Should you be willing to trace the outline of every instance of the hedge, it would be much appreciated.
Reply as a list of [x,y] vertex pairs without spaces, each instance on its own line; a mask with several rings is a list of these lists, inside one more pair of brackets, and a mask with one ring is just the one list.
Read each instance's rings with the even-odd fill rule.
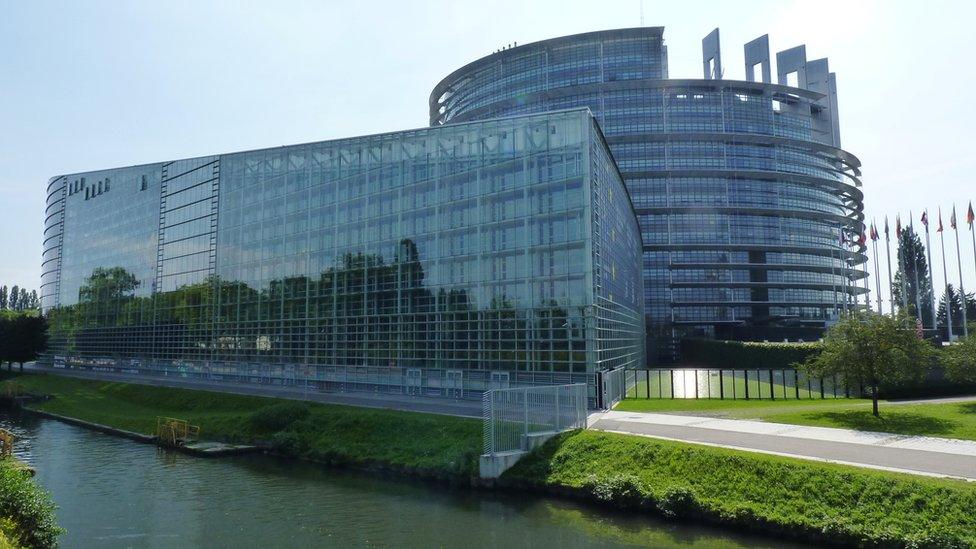
[[820,343],[745,342],[698,339],[684,339],[682,343],[682,362],[690,366],[696,366],[732,369],[792,369],[812,355],[819,352]]

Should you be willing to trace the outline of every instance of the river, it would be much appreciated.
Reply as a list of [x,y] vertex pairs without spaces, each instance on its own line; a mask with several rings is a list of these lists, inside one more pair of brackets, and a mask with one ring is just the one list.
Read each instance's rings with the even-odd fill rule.
[[37,469],[37,481],[54,495],[60,525],[68,530],[61,540],[62,547],[363,547],[629,547],[638,546],[698,548],[789,547],[787,543],[697,525],[667,522],[651,517],[608,511],[587,504],[559,499],[451,488],[406,480],[397,480],[265,456],[243,456],[217,459],[197,458],[31,415],[0,412],[0,426],[12,430],[18,437],[14,453]]

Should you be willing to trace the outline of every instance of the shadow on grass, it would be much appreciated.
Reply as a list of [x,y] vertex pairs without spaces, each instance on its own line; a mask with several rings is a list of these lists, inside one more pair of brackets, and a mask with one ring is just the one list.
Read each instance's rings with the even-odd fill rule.
[[963,413],[972,414],[976,414],[976,402],[970,402],[966,403],[959,403],[959,410]]
[[951,433],[959,424],[950,420],[914,413],[906,413],[900,412],[886,413],[882,408],[880,418],[875,418],[869,410],[828,411],[804,414],[804,418],[820,422],[828,422],[835,426],[858,430],[887,432],[910,435],[938,435]]

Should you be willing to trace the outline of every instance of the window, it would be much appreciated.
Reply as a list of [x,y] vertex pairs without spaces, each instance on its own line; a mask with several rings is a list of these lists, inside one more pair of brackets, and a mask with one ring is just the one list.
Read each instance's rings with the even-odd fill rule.
[[109,192],[110,180],[107,176],[106,179],[104,181],[105,186],[104,187],[105,192]]
[[144,191],[147,190],[148,184],[148,179],[146,175],[141,175],[141,180],[140,191]]

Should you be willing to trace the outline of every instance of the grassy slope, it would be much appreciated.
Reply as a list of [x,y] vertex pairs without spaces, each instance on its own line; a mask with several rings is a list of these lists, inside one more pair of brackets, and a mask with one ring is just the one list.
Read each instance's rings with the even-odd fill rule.
[[976,515],[970,512],[976,505],[976,486],[959,481],[942,480],[863,470],[847,467],[592,431],[580,431],[559,436],[520,462],[502,477],[510,484],[577,488],[600,500],[652,509],[668,514],[690,518],[705,518],[722,523],[765,528],[815,538],[823,533],[836,540],[852,543],[901,545],[912,539],[949,547],[956,540],[967,546],[976,544]]
[[865,399],[780,401],[737,401],[712,399],[694,400],[689,399],[641,400],[632,399],[623,401],[615,408],[622,411],[665,412],[698,414],[739,419],[757,419],[771,422],[844,428],[912,435],[921,435],[976,440],[976,401],[970,402],[919,404],[894,404],[882,402],[880,406],[881,418],[876,418],[872,415],[870,401]]
[[289,436],[283,439],[274,432],[256,427],[251,419],[255,412],[282,403],[277,399],[224,393],[84,380],[50,375],[4,375],[2,379],[10,379],[33,393],[54,395],[54,399],[34,405],[37,409],[141,433],[153,433],[157,416],[169,416],[185,419],[201,427],[201,438],[241,442],[288,440],[280,449],[286,453],[337,463],[366,465],[376,463],[396,467],[410,467],[438,477],[469,477],[477,472],[477,457],[481,448],[481,423],[477,420],[437,415],[308,403],[309,417],[284,429]]

